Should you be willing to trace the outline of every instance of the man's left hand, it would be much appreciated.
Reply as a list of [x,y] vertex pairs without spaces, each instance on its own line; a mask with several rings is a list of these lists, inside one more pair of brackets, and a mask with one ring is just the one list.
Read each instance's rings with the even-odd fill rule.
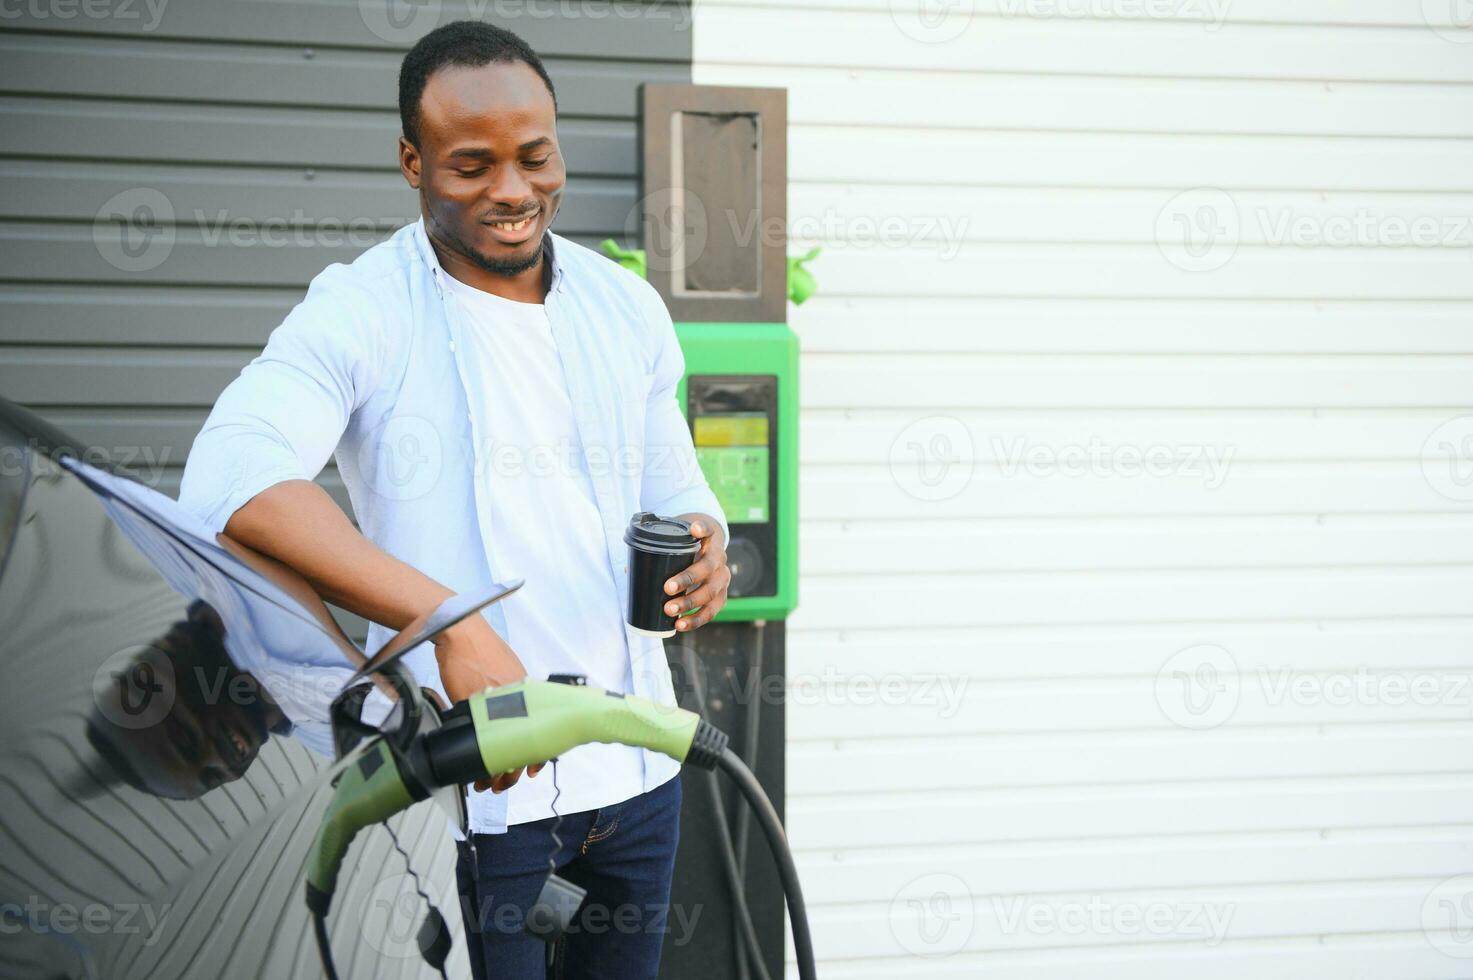
[[[731,574],[727,564],[724,536],[719,522],[707,515],[695,513],[680,516],[691,523],[691,535],[703,542],[697,560],[685,570],[667,581],[664,588],[667,595],[678,596],[665,604],[665,613],[677,616],[676,629],[682,632],[694,631],[709,622],[726,603]],[[698,612],[682,615],[698,607]]]

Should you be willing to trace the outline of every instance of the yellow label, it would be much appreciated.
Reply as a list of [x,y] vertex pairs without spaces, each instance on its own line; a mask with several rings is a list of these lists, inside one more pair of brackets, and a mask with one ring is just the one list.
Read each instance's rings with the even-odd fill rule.
[[767,415],[760,413],[699,416],[695,419],[693,441],[696,446],[705,447],[736,446],[768,446],[769,435]]

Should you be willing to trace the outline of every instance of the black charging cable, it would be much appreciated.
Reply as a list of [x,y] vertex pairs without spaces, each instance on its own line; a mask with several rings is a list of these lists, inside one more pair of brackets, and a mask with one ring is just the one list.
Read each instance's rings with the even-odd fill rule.
[[[787,904],[794,945],[794,952],[800,980],[816,980],[816,967],[806,909],[796,868],[781,820],[753,772],[729,747],[723,747],[715,763],[736,785],[750,807],[767,839],[776,864]],[[727,820],[714,770],[708,768],[707,780],[715,807],[715,817],[718,827],[718,850],[722,854],[732,888],[733,904],[759,976],[768,977],[745,898],[743,882],[737,876],[737,864]],[[683,644],[680,649],[681,662],[701,707],[705,707],[705,690],[699,676],[693,650]]]
[[[756,620],[753,624],[754,637],[750,671],[750,697],[744,721],[744,749],[740,757],[751,767],[756,767],[759,749],[760,715],[762,704],[763,661],[766,620]],[[746,881],[751,811],[746,806],[737,810],[734,822],[734,842],[737,871],[740,880]],[[756,951],[748,949],[747,954],[737,960],[739,980],[750,980],[748,962],[756,958]]]
[[816,980],[816,970],[810,930],[798,875],[781,820],[754,774],[729,748],[724,748],[717,764],[735,783],[752,809],[769,842],[787,900],[795,954],[800,980]]
[[[750,961],[759,980],[772,980],[765,964],[745,893],[745,882],[736,857],[731,829],[715,771],[708,769],[700,779],[705,785],[716,824],[716,847],[725,869],[732,903],[739,949],[737,960],[739,967]],[[682,644],[679,648],[682,666],[689,682],[698,714],[703,714],[706,706],[706,693],[692,647]],[[729,747],[717,761],[725,768],[724,754],[730,754]]]

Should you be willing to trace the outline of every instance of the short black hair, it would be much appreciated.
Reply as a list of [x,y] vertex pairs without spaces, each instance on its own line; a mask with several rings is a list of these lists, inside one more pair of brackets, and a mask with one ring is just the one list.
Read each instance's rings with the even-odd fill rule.
[[525,41],[512,32],[490,24],[472,20],[463,20],[447,24],[432,31],[420,39],[406,55],[402,63],[399,79],[399,107],[404,137],[412,144],[418,145],[418,125],[421,99],[428,80],[437,72],[448,67],[479,67],[492,63],[526,63],[540,76],[553,98],[555,111],[557,103],[554,86],[540,58]]

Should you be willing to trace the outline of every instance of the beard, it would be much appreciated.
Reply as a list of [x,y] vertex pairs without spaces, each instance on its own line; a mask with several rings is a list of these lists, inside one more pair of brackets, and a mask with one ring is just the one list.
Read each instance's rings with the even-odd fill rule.
[[508,259],[494,258],[475,249],[469,243],[462,241],[457,242],[458,250],[480,268],[492,274],[508,278],[517,276],[536,267],[548,249],[548,232],[544,232],[536,247],[524,258],[516,258]]

